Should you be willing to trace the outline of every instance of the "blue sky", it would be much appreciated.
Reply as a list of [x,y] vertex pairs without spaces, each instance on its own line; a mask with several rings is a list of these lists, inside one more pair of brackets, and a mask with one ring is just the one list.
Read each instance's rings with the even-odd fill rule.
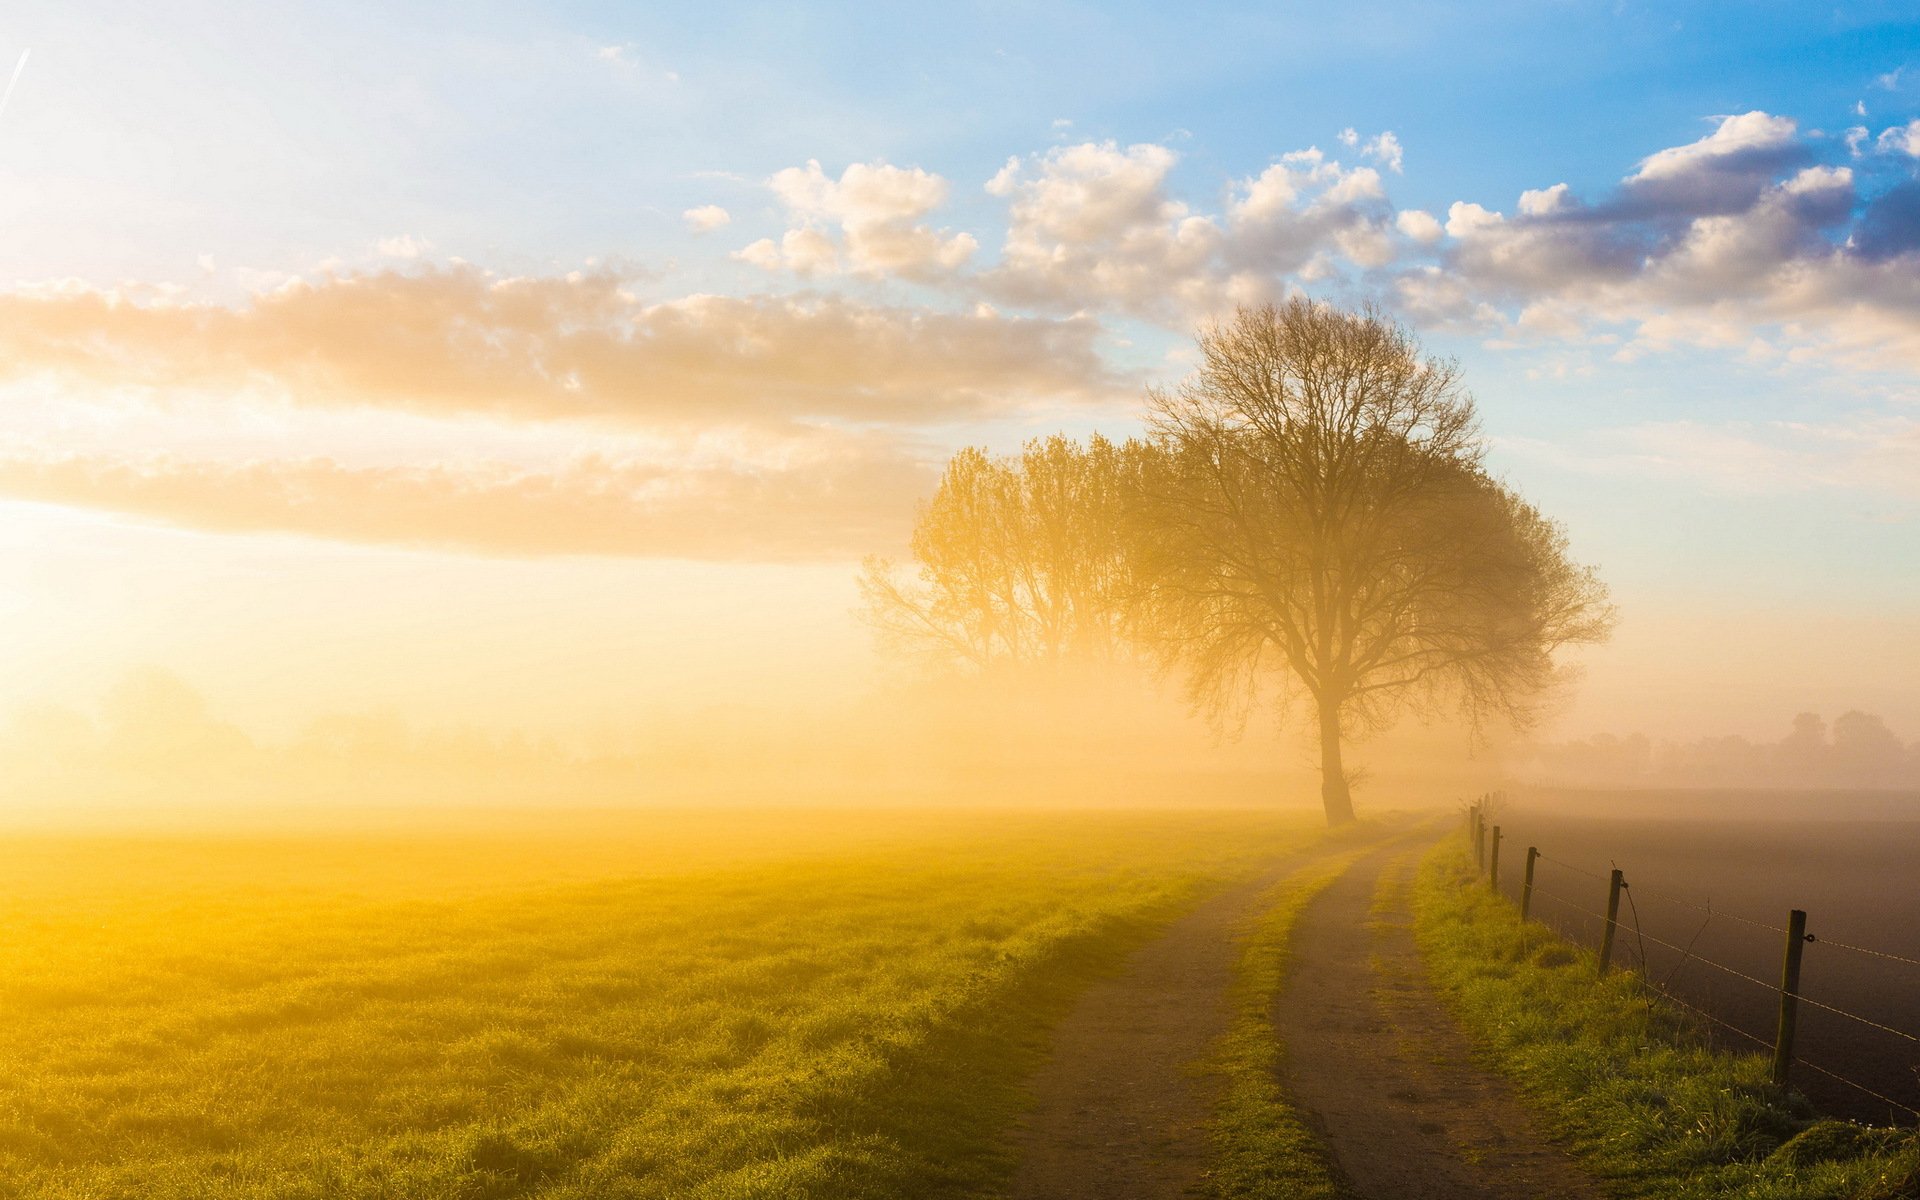
[[[1650,720],[1755,729],[1799,706],[1873,704],[1920,736],[1920,703],[1904,665],[1920,654],[1920,5],[1521,4],[813,6],[56,4],[28,0],[0,16],[0,71],[32,52],[0,127],[0,382],[0,495],[27,563],[11,577],[23,612],[58,607],[31,562],[67,558],[78,512],[105,544],[145,538],[156,562],[183,532],[216,546],[279,538],[274,554],[411,553],[465,579],[478,563],[594,555],[658,580],[674,561],[808,572],[813,631],[847,599],[826,583],[867,544],[896,544],[912,502],[951,447],[1067,428],[1127,431],[1144,383],[1177,378],[1193,324],[1240,301],[1301,291],[1343,302],[1376,300],[1462,363],[1483,407],[1495,465],[1567,527],[1616,585],[1628,623],[1596,658],[1575,724],[1622,726],[1637,696],[1669,694]],[[172,649],[127,638],[95,674]],[[30,667],[64,651],[53,636],[9,660]],[[232,663],[205,673],[240,697],[247,672]],[[1707,651],[1731,612],[1750,637]],[[261,639],[293,607],[262,600]]]

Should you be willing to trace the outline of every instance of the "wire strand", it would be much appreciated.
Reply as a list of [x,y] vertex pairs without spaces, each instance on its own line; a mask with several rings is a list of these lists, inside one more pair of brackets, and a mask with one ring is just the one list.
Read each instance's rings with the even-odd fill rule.
[[1604,923],[1606,919],[1603,915],[1535,885],[1534,896],[1543,896]]
[[[1800,993],[1795,993],[1799,1002],[1855,1021],[1916,1044],[1920,1044],[1920,1037],[1861,1015],[1812,998]],[[1785,992],[1780,985],[1768,982],[1703,956],[1691,955],[1692,960],[1712,967],[1778,994]],[[1688,956],[1688,950],[1651,934],[1645,934],[1646,940]]]
[[1831,947],[1920,967],[1920,960],[1900,955],[1818,937],[1814,944]]
[[[1776,993],[1782,990],[1778,984],[1771,983],[1729,966],[1699,955],[1692,955],[1691,960],[1712,967]],[[1686,949],[1651,934],[1646,934],[1646,940],[1684,955],[1688,953]]]
[[[1684,999],[1647,976],[1646,940],[1682,956],[1665,978],[1669,981],[1689,961],[1695,961],[1779,995],[1785,988],[1693,952],[1692,945],[1713,919],[1718,918],[1785,936],[1788,929],[1727,912],[1655,889],[1639,888],[1644,894],[1705,913],[1707,917],[1687,947],[1680,946],[1642,930],[1632,887],[1627,888],[1632,933],[1641,943],[1638,982],[1651,993],[1708,1022],[1709,1026],[1728,1032],[1771,1051],[1774,1044]],[[1893,1108],[1920,1119],[1920,1109],[1895,1099],[1839,1073],[1796,1055],[1793,1061]],[[1836,1006],[1796,993],[1796,998],[1814,1008],[1840,1016],[1918,1045],[1920,1037]],[[1628,928],[1617,916],[1611,919],[1587,907],[1535,884],[1531,894],[1544,898],[1615,929]],[[1919,959],[1846,943],[1809,937],[1812,943],[1919,967]],[[1537,858],[1598,881],[1609,877],[1540,852]]]
[[1654,898],[1694,909],[1707,914],[1712,918],[1729,920],[1744,925],[1784,935],[1788,932],[1784,927],[1773,925],[1714,908],[1709,903],[1703,904],[1687,900],[1681,897],[1655,889],[1646,888],[1636,883],[1634,887],[1642,893]]
[[1643,978],[1641,982],[1651,990],[1666,1000],[1703,1018],[1714,1025],[1736,1034],[1764,1048],[1771,1049],[1772,1043],[1763,1038],[1729,1022],[1714,1014],[1683,999],[1662,987]]
[[1595,879],[1605,881],[1609,877],[1543,853],[1539,853],[1538,858],[1543,861],[1549,862]]
[[1798,1000],[1819,1009],[1845,1017],[1920,1045],[1920,1037],[1893,1027],[1885,1025],[1871,1019],[1802,995],[1799,995]]
[[1821,1074],[1855,1089],[1893,1107],[1920,1118],[1920,1110],[1896,1100],[1853,1080],[1810,1061],[1796,1057],[1792,1060],[1797,1064],[1807,1067]]

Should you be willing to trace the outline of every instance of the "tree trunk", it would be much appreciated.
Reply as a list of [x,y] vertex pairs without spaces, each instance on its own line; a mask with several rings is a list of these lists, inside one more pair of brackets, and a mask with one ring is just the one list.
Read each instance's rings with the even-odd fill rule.
[[1322,700],[1319,704],[1323,806],[1329,826],[1338,826],[1355,820],[1347,778],[1343,767],[1339,707],[1338,701]]

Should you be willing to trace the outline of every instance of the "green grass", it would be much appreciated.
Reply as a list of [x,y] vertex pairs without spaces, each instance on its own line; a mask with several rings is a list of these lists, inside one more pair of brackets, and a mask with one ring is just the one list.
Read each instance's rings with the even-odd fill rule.
[[1594,954],[1560,940],[1539,923],[1522,924],[1515,909],[1479,883],[1463,849],[1450,839],[1425,859],[1415,887],[1416,932],[1436,983],[1496,1065],[1514,1078],[1593,1168],[1621,1195],[1679,1200],[1743,1196],[1752,1200],[1883,1200],[1920,1195],[1920,1143],[1911,1131],[1877,1129],[1814,1119],[1803,1102],[1770,1086],[1768,1058],[1716,1052],[1686,1016],[1652,1000],[1631,971],[1615,971],[1596,981]]
[[1050,1025],[1080,989],[1209,886],[1315,837],[1310,821],[1227,813],[814,817],[737,813],[542,832],[533,827],[458,838],[0,839],[0,1114],[0,1197],[311,1197],[933,1197],[991,1192],[1008,1176],[1006,1136]]
[[1338,1200],[1346,1195],[1321,1144],[1288,1101],[1277,1079],[1284,1053],[1273,1022],[1273,1006],[1284,982],[1293,927],[1307,904],[1372,847],[1367,844],[1377,831],[1363,827],[1344,830],[1337,840],[1361,842],[1357,848],[1332,849],[1283,880],[1260,905],[1262,914],[1247,932],[1232,996],[1233,1022],[1208,1067],[1222,1079],[1221,1099],[1210,1132],[1216,1158],[1201,1193],[1217,1200]]

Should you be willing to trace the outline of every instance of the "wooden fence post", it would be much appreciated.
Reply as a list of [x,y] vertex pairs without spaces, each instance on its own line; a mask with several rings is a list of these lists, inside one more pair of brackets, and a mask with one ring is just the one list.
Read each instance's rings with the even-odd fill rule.
[[1483,816],[1478,828],[1476,840],[1476,865],[1483,873],[1487,864],[1487,850],[1486,839],[1487,827]]
[[1780,1009],[1772,1074],[1773,1083],[1781,1088],[1787,1086],[1793,1055],[1793,1046],[1797,1022],[1797,1010],[1802,954],[1805,941],[1806,912],[1795,909],[1790,911],[1783,965]]
[[1609,892],[1599,960],[1599,974],[1603,975],[1608,971],[1613,950],[1621,890],[1625,886],[1622,871],[1616,868],[1611,871],[1609,883]]
[[1490,889],[1497,893],[1499,888],[1499,859],[1502,834],[1501,827],[1497,824],[1492,827],[1491,849],[1489,864],[1489,879]]
[[1520,913],[1522,921],[1529,919],[1531,898],[1534,884],[1535,866],[1539,853],[1537,847],[1529,846],[1527,850],[1521,896]]

